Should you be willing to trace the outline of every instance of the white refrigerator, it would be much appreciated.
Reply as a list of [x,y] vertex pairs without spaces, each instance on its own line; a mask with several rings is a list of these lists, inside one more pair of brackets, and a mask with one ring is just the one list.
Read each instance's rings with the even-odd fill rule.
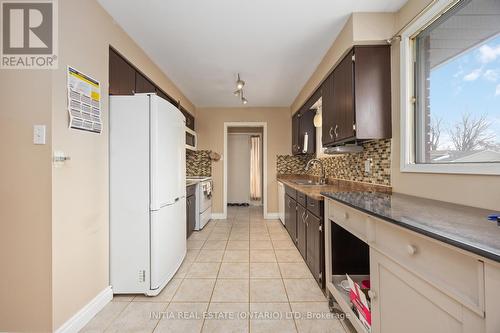
[[186,252],[185,119],[182,113],[170,103],[154,94],[137,94],[133,96],[110,96],[109,142],[110,166],[110,280],[114,294],[127,293],[139,293],[151,296],[157,295],[174,275],[184,259]]

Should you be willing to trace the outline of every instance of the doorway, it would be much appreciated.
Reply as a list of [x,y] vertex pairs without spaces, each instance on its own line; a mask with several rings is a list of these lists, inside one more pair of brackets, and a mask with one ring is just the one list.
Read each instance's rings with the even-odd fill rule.
[[267,197],[265,189],[267,181],[267,172],[266,168],[267,164],[267,140],[266,135],[267,123],[245,122],[224,123],[224,209],[223,218],[227,218],[227,206],[250,206],[253,211],[260,211],[259,215],[266,218],[267,214]]

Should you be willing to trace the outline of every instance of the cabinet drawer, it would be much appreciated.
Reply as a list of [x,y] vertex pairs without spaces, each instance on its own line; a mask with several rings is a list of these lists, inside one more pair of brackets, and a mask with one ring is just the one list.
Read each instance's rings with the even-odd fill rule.
[[380,251],[438,289],[480,315],[484,315],[484,263],[478,260],[441,243],[396,226],[392,225],[385,221],[376,219],[373,247],[374,246]]
[[305,208],[306,206],[306,195],[304,193],[297,191],[297,202]]
[[323,201],[321,200],[316,200],[310,197],[307,197],[307,207],[308,211],[312,213],[314,215],[319,218],[321,218],[323,214],[322,205]]
[[367,242],[367,215],[349,207],[334,201],[329,201],[328,218],[333,221],[365,242]]
[[294,189],[286,185],[285,186],[285,193],[289,196],[295,200],[296,200],[297,196],[297,191]]

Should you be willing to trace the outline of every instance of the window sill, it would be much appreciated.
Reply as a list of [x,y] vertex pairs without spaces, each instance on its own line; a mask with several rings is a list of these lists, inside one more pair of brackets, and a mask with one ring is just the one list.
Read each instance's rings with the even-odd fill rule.
[[460,164],[403,164],[399,170],[403,173],[421,173],[444,174],[453,174],[476,175],[500,175],[500,163],[474,163]]

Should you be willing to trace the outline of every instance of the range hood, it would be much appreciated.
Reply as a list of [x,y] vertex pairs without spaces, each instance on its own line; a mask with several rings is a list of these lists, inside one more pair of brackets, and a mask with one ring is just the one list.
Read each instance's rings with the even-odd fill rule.
[[359,153],[363,151],[363,146],[356,144],[344,144],[346,145],[342,145],[331,147],[329,147],[324,150],[324,153],[330,155],[340,154],[353,153]]

